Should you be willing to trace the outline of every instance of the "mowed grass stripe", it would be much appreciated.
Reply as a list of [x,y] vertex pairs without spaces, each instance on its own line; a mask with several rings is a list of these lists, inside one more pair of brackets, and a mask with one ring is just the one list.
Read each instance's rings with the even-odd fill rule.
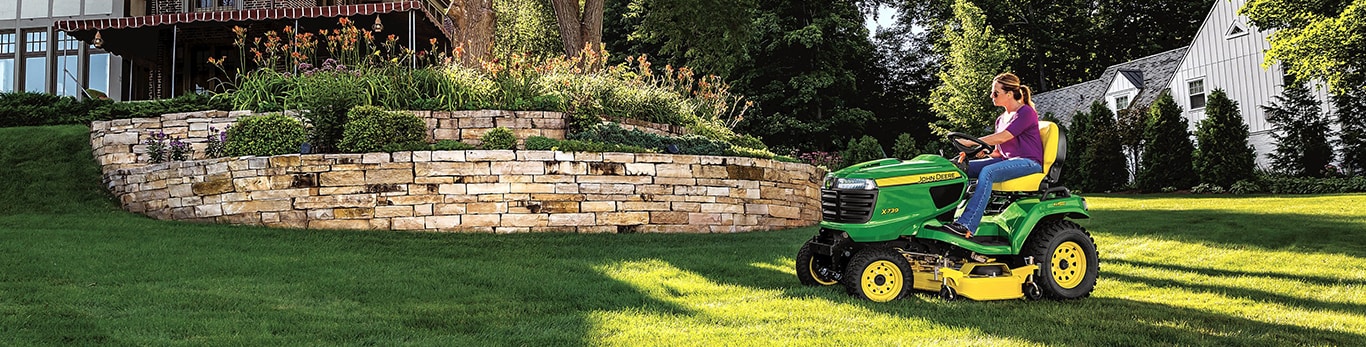
[[1093,232],[1101,253],[1101,279],[1093,297],[1071,302],[945,302],[927,294],[889,303],[860,302],[835,287],[801,287],[794,277],[792,256],[815,228],[756,233],[692,235],[456,234],[271,229],[158,221],[120,211],[103,191],[88,147],[88,128],[72,126],[0,129],[0,195],[14,198],[0,199],[0,345],[406,344],[429,345],[1302,345],[1354,345],[1366,340],[1366,248],[1365,196],[1089,196],[1095,218],[1079,222]]

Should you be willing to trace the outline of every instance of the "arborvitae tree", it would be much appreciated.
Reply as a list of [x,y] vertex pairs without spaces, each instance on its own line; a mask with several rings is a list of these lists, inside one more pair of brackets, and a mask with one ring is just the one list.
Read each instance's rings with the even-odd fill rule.
[[866,135],[857,140],[851,139],[848,143],[846,150],[842,154],[844,161],[843,165],[846,167],[852,165],[873,160],[881,159],[886,157],[885,153],[882,148],[877,139]]
[[1118,135],[1119,131],[1116,124],[1115,116],[1107,106],[1098,102],[1092,105],[1091,110],[1087,144],[1082,160],[1086,175],[1084,191],[1109,191],[1125,186],[1128,182],[1127,162],[1122,150],[1122,144]]
[[1339,134],[1336,146],[1341,156],[1341,165],[1344,172],[1350,175],[1361,175],[1366,172],[1366,90],[1354,89],[1332,95],[1332,100],[1336,114],[1336,121],[1339,128]]
[[1122,147],[1122,153],[1125,155],[1128,166],[1126,166],[1127,171],[1135,177],[1140,169],[1141,157],[1143,149],[1144,131],[1147,115],[1147,111],[1139,108],[1124,108],[1116,111],[1116,127],[1117,135]]
[[1239,180],[1252,179],[1254,175],[1254,148],[1248,144],[1249,131],[1236,102],[1230,99],[1222,89],[1215,89],[1209,94],[1205,112],[1206,118],[1200,121],[1197,127],[1198,150],[1194,153],[1195,167],[1202,182],[1227,188]]
[[1064,185],[1079,189],[1085,187],[1087,175],[1083,162],[1083,156],[1088,145],[1090,125],[1090,113],[1078,111],[1072,117],[1070,125],[1066,127],[1064,134],[1067,138],[1067,151],[1063,166],[1062,176],[1060,180]]
[[1324,169],[1333,159],[1332,147],[1329,141],[1330,123],[1323,113],[1319,102],[1302,83],[1288,84],[1282,95],[1274,97],[1272,104],[1262,106],[1267,120],[1278,128],[1270,133],[1277,143],[1276,151],[1270,155],[1273,168],[1278,172],[1294,176],[1323,177]]
[[1169,93],[1163,93],[1150,107],[1144,130],[1144,146],[1139,173],[1136,178],[1137,187],[1144,192],[1155,192],[1167,187],[1173,187],[1179,189],[1187,189],[1199,182],[1192,165],[1192,155],[1194,148],[1186,119],[1182,115],[1182,111]]
[[914,138],[909,133],[901,133],[895,141],[892,150],[892,156],[896,158],[905,159],[910,159],[920,155],[928,153],[923,151],[920,147],[918,147]]

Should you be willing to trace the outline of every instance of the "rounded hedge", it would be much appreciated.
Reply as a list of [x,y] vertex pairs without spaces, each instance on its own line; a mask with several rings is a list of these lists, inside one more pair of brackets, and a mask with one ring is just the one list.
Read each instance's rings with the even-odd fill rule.
[[347,114],[348,121],[344,124],[343,137],[338,146],[342,152],[355,153],[375,152],[380,151],[392,145],[423,142],[426,136],[426,125],[424,121],[412,114],[404,112],[389,112],[374,106],[358,106],[351,109]]
[[481,139],[482,143],[482,148],[488,150],[507,150],[516,149],[517,139],[513,132],[509,129],[505,127],[497,127],[484,134]]
[[240,118],[229,130],[227,135],[228,139],[224,147],[225,153],[229,156],[266,156],[299,153],[301,145],[305,140],[307,134],[302,123],[295,118],[279,114],[265,114]]

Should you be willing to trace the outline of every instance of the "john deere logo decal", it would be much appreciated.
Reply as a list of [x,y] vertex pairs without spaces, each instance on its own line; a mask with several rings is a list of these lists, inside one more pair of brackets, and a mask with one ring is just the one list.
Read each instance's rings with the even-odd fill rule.
[[882,187],[911,184],[918,184],[927,183],[950,180],[960,178],[961,174],[956,171],[949,171],[947,172],[932,173],[924,174],[903,176],[880,179],[876,180],[877,186]]

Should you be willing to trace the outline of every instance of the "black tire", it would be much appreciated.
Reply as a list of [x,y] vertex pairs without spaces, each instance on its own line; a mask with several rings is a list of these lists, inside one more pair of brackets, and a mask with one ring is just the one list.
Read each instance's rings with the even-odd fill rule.
[[868,247],[857,252],[850,261],[841,281],[845,286],[849,293],[871,301],[880,302],[886,302],[904,297],[913,286],[913,276],[909,262],[904,256],[892,249],[884,247]]
[[795,268],[800,284],[808,286],[826,286],[838,284],[842,273],[843,269],[834,264],[829,256],[815,254],[812,250],[810,240],[799,249],[796,258],[796,263]]
[[1039,268],[1034,277],[1034,282],[1038,284],[1044,297],[1059,300],[1067,300],[1088,297],[1093,290],[1098,276],[1099,261],[1093,239],[1085,229],[1073,222],[1059,219],[1038,225],[1032,233],[1021,252],[1021,256],[1032,256]]

